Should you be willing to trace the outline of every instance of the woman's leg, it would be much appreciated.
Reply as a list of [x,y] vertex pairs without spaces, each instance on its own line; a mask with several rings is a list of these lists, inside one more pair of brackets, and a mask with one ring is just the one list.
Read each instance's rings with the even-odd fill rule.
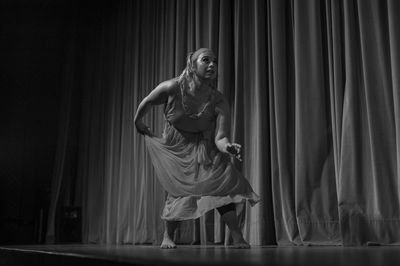
[[179,223],[178,221],[165,221],[165,229],[164,233],[163,240],[160,247],[164,249],[176,248],[176,245],[173,240],[175,231]]
[[193,220],[193,242],[192,240],[191,245],[199,245],[200,243],[200,218],[198,218]]
[[236,213],[235,205],[232,203],[221,207],[217,209],[221,215],[222,219],[227,225],[231,232],[234,244],[234,247],[239,248],[250,248],[250,245],[244,240],[243,235],[240,228],[239,227],[238,219]]

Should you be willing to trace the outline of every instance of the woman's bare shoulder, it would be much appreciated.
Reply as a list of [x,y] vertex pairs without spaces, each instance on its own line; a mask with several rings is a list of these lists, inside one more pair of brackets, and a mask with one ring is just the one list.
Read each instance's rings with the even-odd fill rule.
[[158,88],[163,91],[167,93],[168,94],[172,94],[176,93],[176,92],[179,88],[179,83],[177,78],[174,78],[167,80],[160,83],[157,87]]

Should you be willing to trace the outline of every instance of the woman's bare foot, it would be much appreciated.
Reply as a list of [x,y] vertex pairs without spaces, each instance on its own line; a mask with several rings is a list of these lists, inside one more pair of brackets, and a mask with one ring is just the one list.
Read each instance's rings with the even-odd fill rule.
[[178,221],[165,221],[165,228],[163,240],[161,244],[160,248],[165,249],[172,249],[176,248],[176,245],[173,240],[175,231],[179,223]]
[[250,247],[250,245],[243,239],[242,241],[238,242],[234,242],[233,244],[233,248],[240,249],[249,249]]
[[238,232],[232,232],[233,244],[233,248],[242,249],[249,249],[250,247],[250,245],[245,241],[241,232],[240,231]]
[[225,212],[222,216],[223,221],[226,223],[230,231],[233,241],[233,248],[244,249],[249,249],[250,245],[244,240],[243,235],[240,228],[239,227],[237,217],[235,211],[231,210],[232,211]]
[[160,247],[162,249],[173,249],[177,247],[173,240],[167,235],[169,234],[164,234],[164,237]]

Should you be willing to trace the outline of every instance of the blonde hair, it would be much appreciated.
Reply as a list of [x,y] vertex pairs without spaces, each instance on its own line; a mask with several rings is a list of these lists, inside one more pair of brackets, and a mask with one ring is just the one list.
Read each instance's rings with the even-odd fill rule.
[[192,58],[193,52],[192,52],[188,54],[186,61],[186,66],[178,78],[179,83],[181,83],[181,84],[186,81],[186,82],[191,81],[194,79],[195,71],[193,62]]

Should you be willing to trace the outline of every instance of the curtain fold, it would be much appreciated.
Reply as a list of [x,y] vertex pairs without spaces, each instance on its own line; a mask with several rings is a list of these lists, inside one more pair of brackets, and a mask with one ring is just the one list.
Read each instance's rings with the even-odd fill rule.
[[396,229],[399,223],[399,208],[397,164],[397,157],[396,144],[395,107],[400,102],[393,102],[393,94],[391,86],[389,47],[389,30],[387,22],[387,2],[371,1],[367,3],[351,1],[344,3],[346,18],[348,40],[345,44],[346,54],[349,58],[346,62],[346,83],[344,100],[343,115],[341,159],[341,166],[339,178],[339,210],[344,242],[358,244],[369,242],[398,243]]
[[[83,239],[85,243],[160,243],[164,224],[159,218],[166,194],[156,180],[142,137],[134,130],[133,117],[139,103],[157,84],[181,74],[188,52],[201,47],[210,47],[218,56],[218,87],[231,103],[232,140],[243,145],[244,161],[235,163],[262,199],[261,203],[252,208],[246,206],[241,215],[245,237],[254,245],[365,245],[371,243],[400,244],[400,218],[399,183],[400,165],[399,52],[400,38],[399,21],[400,5],[398,1],[358,0],[331,1],[303,0],[296,1],[268,0],[150,0],[145,0],[111,2],[96,8],[97,12],[87,16],[89,11],[81,11],[74,51],[74,75],[66,75],[70,85],[66,86],[66,105],[62,107],[66,116],[60,123],[60,146],[54,173],[53,205],[50,212],[48,240],[56,235],[55,217],[65,198],[83,209]],[[222,243],[227,236],[217,212],[211,212],[195,223],[188,221],[183,224],[177,235],[178,242],[190,243],[200,227],[202,243]],[[164,127],[163,106],[157,106],[143,120],[160,136]],[[71,134],[71,118],[79,120],[79,134]],[[72,162],[75,176],[61,169]],[[80,143],[73,152],[65,152],[72,143]]]

